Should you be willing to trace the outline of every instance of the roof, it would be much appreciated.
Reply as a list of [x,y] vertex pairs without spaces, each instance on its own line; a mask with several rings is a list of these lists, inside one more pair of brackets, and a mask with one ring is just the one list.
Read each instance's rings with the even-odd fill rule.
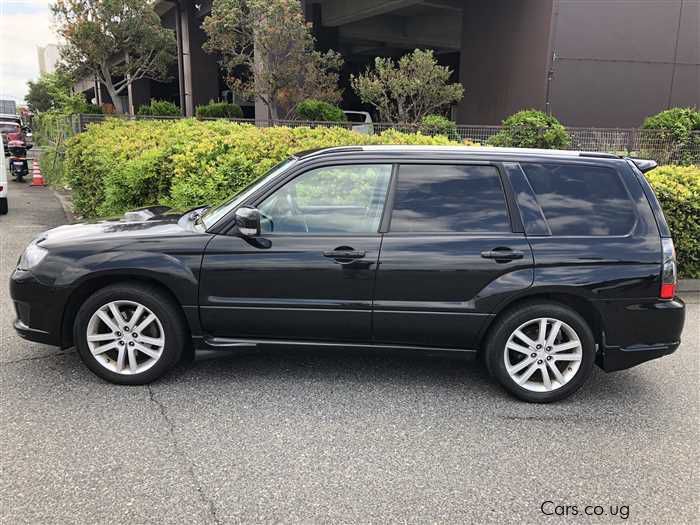
[[525,148],[483,147],[465,146],[435,146],[413,145],[369,145],[365,146],[345,146],[307,150],[297,154],[298,159],[336,153],[365,152],[394,154],[399,153],[432,153],[447,154],[461,153],[473,155],[492,156],[513,156],[522,157],[527,156],[561,158],[592,157],[596,158],[621,159],[617,155],[606,153],[564,150]]

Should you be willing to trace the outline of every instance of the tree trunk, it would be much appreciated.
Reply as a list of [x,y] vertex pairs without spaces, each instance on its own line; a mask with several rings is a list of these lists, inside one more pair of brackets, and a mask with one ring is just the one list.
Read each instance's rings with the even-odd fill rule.
[[105,87],[111,99],[115,109],[115,112],[119,114],[124,114],[124,109],[123,104],[120,98],[118,93],[113,84],[111,75],[106,67],[102,67],[102,78],[101,80]]

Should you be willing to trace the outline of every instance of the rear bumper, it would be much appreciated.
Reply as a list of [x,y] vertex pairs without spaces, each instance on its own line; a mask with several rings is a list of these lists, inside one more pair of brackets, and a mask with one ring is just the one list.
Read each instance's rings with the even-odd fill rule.
[[607,372],[611,372],[630,368],[645,362],[671,354],[676,351],[680,344],[680,340],[672,343],[652,345],[640,345],[622,348],[618,347],[604,347],[598,357],[597,364]]
[[597,358],[597,364],[607,372],[626,369],[653,359],[659,358],[674,353],[680,345],[685,318],[685,305],[681,299],[667,300],[652,299],[647,301],[624,301],[599,302],[600,311],[603,322],[603,334],[601,350]]

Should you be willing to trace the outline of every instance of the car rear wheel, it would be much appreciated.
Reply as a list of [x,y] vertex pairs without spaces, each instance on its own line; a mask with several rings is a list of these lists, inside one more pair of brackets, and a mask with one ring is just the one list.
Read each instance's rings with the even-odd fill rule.
[[164,374],[180,360],[185,340],[184,321],[177,308],[165,294],[153,287],[125,284],[110,286],[96,292],[80,307],[74,326],[74,339],[82,360],[97,375],[111,382],[119,384],[143,384],[151,382]]
[[496,322],[486,347],[486,360],[489,370],[507,390],[517,397],[526,401],[543,403],[560,400],[570,395],[582,386],[591,373],[595,357],[595,343],[591,329],[579,314],[568,307],[555,303],[532,303],[511,310]]
[[8,213],[8,199],[6,198],[0,198],[0,215],[3,215]]

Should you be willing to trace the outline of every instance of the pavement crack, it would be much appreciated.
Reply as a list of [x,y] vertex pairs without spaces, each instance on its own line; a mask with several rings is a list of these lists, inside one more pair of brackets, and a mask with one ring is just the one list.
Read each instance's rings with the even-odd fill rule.
[[218,516],[214,502],[206,493],[194,470],[194,465],[187,457],[180,445],[176,435],[174,422],[168,414],[166,406],[155,396],[155,393],[150,385],[146,385],[149,395],[150,401],[157,407],[159,412],[165,423],[172,442],[175,453],[184,465],[187,472],[193,481],[200,499],[209,512],[211,522],[217,525],[221,525],[222,523]]
[[5,361],[0,362],[0,366],[10,365],[25,362],[31,361],[42,360],[60,356],[65,356],[71,354],[75,352],[62,352],[58,353],[54,353],[45,355],[21,358],[13,360]]

